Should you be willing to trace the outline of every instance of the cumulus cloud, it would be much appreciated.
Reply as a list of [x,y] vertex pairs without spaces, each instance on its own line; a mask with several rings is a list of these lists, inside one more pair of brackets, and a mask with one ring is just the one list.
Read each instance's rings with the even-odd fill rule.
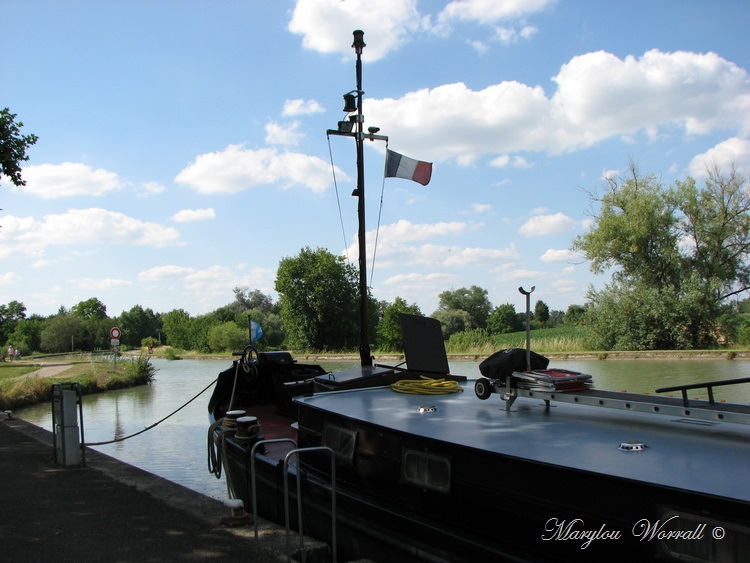
[[265,128],[266,134],[265,140],[267,144],[271,145],[294,146],[298,145],[303,135],[299,130],[300,126],[300,121],[295,121],[288,124],[282,124],[275,122],[268,123]]
[[97,208],[88,209],[71,209],[62,214],[47,215],[41,218],[6,216],[2,218],[4,244],[0,248],[0,259],[12,256],[41,257],[49,247],[65,246],[76,246],[100,244],[110,244],[164,247],[180,244],[180,234],[174,229],[150,222],[144,222],[120,213]]
[[139,272],[137,276],[140,281],[156,281],[173,278],[182,278],[195,272],[195,268],[172,265],[166,265],[152,268]]
[[80,163],[66,162],[61,164],[50,164],[32,165],[24,168],[23,174],[26,184],[22,191],[44,199],[57,199],[76,196],[101,196],[124,187],[117,174],[101,168],[94,169],[87,165]]
[[548,96],[542,87],[507,81],[474,91],[461,82],[408,92],[399,98],[367,99],[367,118],[399,141],[399,147],[411,157],[434,161],[453,159],[460,162],[485,154],[494,155],[493,166],[527,166],[527,161],[512,161],[510,154],[525,151],[558,154],[591,146],[608,138],[644,132],[652,136],[661,128],[678,127],[693,135],[725,127],[743,131],[750,130],[750,78],[745,70],[713,53],[702,54],[686,52],[665,53],[654,49],[639,57],[619,58],[603,51],[574,57],[553,79],[558,89]]
[[518,232],[523,235],[529,237],[551,235],[561,234],[571,229],[577,225],[576,221],[562,213],[557,213],[548,215],[538,215],[530,218],[520,227]]
[[549,249],[540,256],[541,261],[549,263],[556,262],[569,262],[575,260],[582,260],[582,256],[568,249]]
[[182,210],[173,215],[171,218],[174,222],[190,222],[214,219],[216,218],[216,214],[214,208],[204,208],[202,209],[188,209]]
[[291,116],[306,115],[320,113],[325,111],[322,105],[315,100],[292,99],[285,101],[282,111],[282,116],[288,117]]
[[494,24],[500,21],[520,18],[541,11],[554,4],[558,0],[452,0],[440,13],[437,19],[441,22],[460,21],[487,24]]
[[367,46],[367,60],[372,62],[380,59],[406,42],[412,33],[422,25],[422,17],[416,9],[416,0],[381,0],[374,2],[367,0],[297,0],[288,28],[291,32],[302,36],[303,47],[324,53],[336,53],[348,56],[354,56],[351,30],[360,29],[365,31],[364,41]]
[[119,287],[132,286],[133,282],[129,280],[116,279],[108,278],[104,279],[86,278],[75,281],[80,289],[102,290],[106,290]]
[[[316,193],[324,193],[332,184],[330,164],[319,158],[300,153],[290,152],[282,152],[272,148],[252,150],[239,145],[231,145],[222,151],[202,154],[176,176],[175,182],[189,187],[202,194],[234,194],[257,186],[278,184],[283,190],[296,185],[308,188]],[[341,170],[336,168],[336,176],[342,181],[349,181],[348,176]]]
[[[517,258],[518,254],[514,246],[500,249],[437,244],[433,240],[446,236],[455,237],[473,228],[473,225],[459,222],[444,222],[432,224],[414,224],[404,219],[393,224],[382,226],[378,235],[376,249],[374,242],[368,245],[368,261],[372,261],[372,254],[377,251],[377,266],[386,268],[401,264],[419,265],[425,267],[466,267],[474,265],[493,263]],[[358,251],[356,241],[347,250],[348,256],[356,256]],[[374,231],[367,234],[368,241],[375,241],[376,234]]]
[[690,174],[694,177],[702,177],[706,175],[707,169],[711,168],[715,165],[723,172],[728,173],[733,164],[737,170],[745,173],[750,172],[750,140],[745,138],[733,137],[713,147],[704,153],[693,158],[689,166]]

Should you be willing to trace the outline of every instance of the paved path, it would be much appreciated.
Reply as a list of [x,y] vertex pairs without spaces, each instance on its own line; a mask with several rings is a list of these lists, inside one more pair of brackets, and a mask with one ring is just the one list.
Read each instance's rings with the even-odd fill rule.
[[239,527],[228,527],[221,522],[229,517],[229,509],[219,502],[90,449],[86,449],[86,467],[62,468],[55,464],[51,433],[21,420],[3,420],[0,415],[0,560],[18,563],[46,561],[67,562],[97,561],[138,562],[158,561],[265,562],[286,560],[284,530],[266,522],[260,524],[260,544],[254,542],[252,524]]

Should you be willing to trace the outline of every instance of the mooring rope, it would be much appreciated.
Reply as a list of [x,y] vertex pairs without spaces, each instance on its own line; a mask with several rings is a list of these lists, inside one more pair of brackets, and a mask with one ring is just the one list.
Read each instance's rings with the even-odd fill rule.
[[127,436],[119,437],[109,441],[97,442],[88,442],[81,445],[85,446],[97,446],[106,445],[123,441],[144,433],[147,431],[152,429],[168,419],[184,408],[195,400],[217,382],[218,378],[217,378],[196,395],[181,406],[165,417],[151,425],[137,432]]

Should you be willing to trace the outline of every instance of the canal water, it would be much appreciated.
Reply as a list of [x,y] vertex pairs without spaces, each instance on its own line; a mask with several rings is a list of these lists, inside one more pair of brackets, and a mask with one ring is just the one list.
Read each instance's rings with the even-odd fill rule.
[[[225,479],[218,480],[207,471],[208,400],[212,391],[212,383],[220,372],[231,365],[228,361],[206,360],[184,360],[172,361],[152,359],[157,373],[152,384],[98,395],[85,396],[83,402],[83,418],[86,443],[104,442],[139,432],[159,421],[197,396],[192,402],[153,428],[133,438],[107,445],[95,446],[96,450],[216,499],[223,499],[227,497]],[[592,374],[597,389],[650,393],[661,387],[750,376],[750,360],[611,360],[567,361],[553,360],[551,366]],[[16,411],[16,416],[48,430],[52,429],[51,404],[42,404]],[[750,404],[750,384],[715,389],[715,399]],[[452,373],[464,375],[472,379],[480,377],[479,362],[459,361],[450,363]],[[322,363],[324,368],[333,370],[356,365],[352,363]],[[706,397],[695,392],[689,396]]]

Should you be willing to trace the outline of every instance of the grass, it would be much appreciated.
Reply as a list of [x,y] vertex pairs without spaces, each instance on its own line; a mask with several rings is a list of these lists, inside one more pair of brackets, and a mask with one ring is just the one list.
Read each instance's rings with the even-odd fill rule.
[[111,363],[102,357],[83,360],[79,357],[67,370],[53,377],[40,377],[38,373],[41,365],[0,364],[0,410],[11,410],[30,405],[51,400],[54,384],[64,382],[76,382],[81,385],[84,395],[149,383],[153,379],[154,369],[145,356],[119,360],[116,371]]

